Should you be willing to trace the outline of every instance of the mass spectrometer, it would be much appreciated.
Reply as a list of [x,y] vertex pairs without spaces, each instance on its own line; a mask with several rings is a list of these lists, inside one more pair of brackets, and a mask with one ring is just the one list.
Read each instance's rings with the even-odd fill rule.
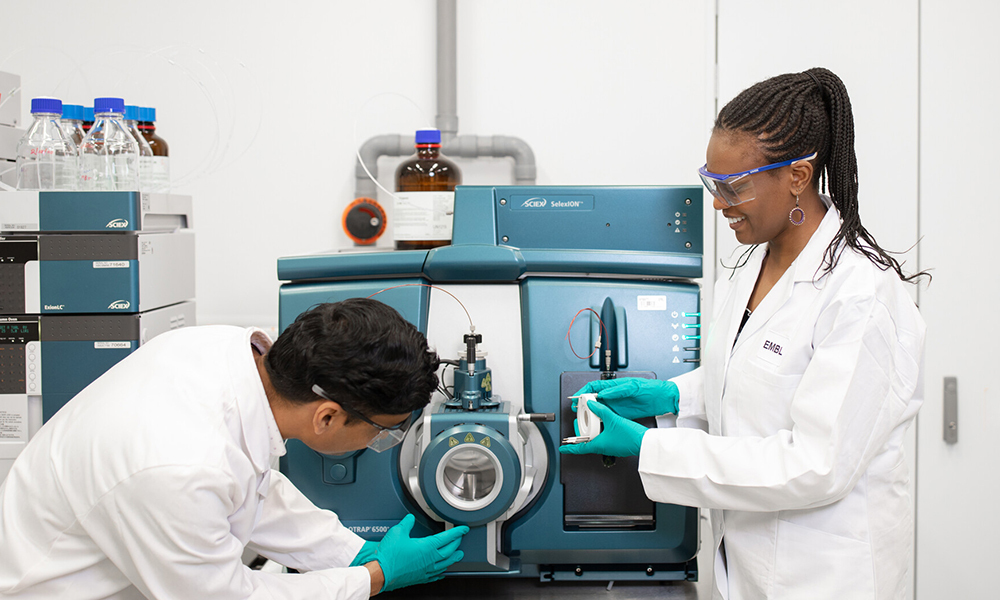
[[443,360],[441,386],[400,445],[382,453],[365,450],[337,456],[320,454],[292,440],[280,468],[318,506],[334,510],[346,525],[367,539],[377,539],[409,512],[418,517],[414,535],[429,534],[460,523],[471,527],[461,546],[466,558],[451,569],[456,575],[538,577],[543,580],[691,580],[697,578],[698,509],[652,502],[645,496],[637,470],[638,458],[559,455],[559,441],[574,434],[570,396],[587,382],[598,378],[637,377],[668,379],[696,367],[700,356],[699,287],[690,280],[702,276],[702,191],[699,187],[671,186],[636,187],[460,186],[455,193],[453,245],[418,251],[339,251],[279,259],[281,329],[315,304],[371,296],[395,308],[423,332]]

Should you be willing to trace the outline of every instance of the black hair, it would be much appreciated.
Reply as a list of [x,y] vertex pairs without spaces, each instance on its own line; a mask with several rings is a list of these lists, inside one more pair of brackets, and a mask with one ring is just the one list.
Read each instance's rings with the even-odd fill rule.
[[899,262],[879,246],[874,238],[862,225],[858,210],[858,173],[854,142],[854,126],[852,109],[846,87],[839,77],[825,68],[813,68],[804,72],[780,75],[758,83],[740,93],[721,110],[714,124],[715,131],[748,134],[755,139],[765,159],[770,163],[786,161],[815,153],[813,187],[819,191],[828,192],[842,219],[841,227],[827,249],[821,275],[829,272],[835,267],[844,248],[848,247],[866,257],[882,270],[893,269],[902,280],[910,282],[922,276],[931,276],[925,271],[908,276],[904,273]]
[[365,298],[355,298],[333,303],[320,304],[303,313],[278,337],[265,357],[265,366],[274,389],[287,400],[298,403],[308,403],[319,399],[311,387],[318,384],[332,400],[344,403],[365,416],[408,413],[426,406],[438,384],[436,372],[439,366],[438,354],[429,349],[424,335],[392,308],[378,301]]

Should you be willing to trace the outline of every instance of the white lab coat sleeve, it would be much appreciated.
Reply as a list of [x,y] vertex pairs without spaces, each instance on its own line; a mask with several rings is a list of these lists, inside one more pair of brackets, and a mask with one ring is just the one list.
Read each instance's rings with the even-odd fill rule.
[[708,430],[708,425],[703,386],[703,369],[700,367],[671,379],[677,386],[679,395],[677,418],[676,423],[678,427],[685,427]]
[[333,567],[346,567],[351,563],[364,544],[364,539],[346,528],[334,512],[318,508],[279,471],[271,470],[270,475],[270,485],[265,499],[261,516],[255,527],[248,546],[262,555],[282,565],[301,571],[312,571]]
[[[915,412],[910,405],[918,381],[924,331],[898,331],[888,308],[873,296],[845,296],[835,300],[819,314],[812,338],[814,352],[791,398],[790,415],[793,426],[766,437],[716,436],[690,429],[651,430],[644,436],[640,454],[639,472],[647,495],[654,501],[742,511],[770,511],[811,508],[829,504],[847,495],[865,471],[872,458],[882,452],[892,431],[912,417]],[[755,394],[777,394],[774,390],[758,389]],[[728,398],[723,402],[739,402],[739,398]]]
[[241,505],[244,491],[226,470],[193,465],[156,466],[136,473],[102,496],[93,509],[81,518],[81,524],[99,547],[141,593],[151,600],[185,598],[210,598],[217,600],[285,599],[289,600],[332,599],[357,600],[368,598],[371,584],[368,572],[364,567],[320,570],[302,574],[271,574],[251,570],[240,561],[244,546],[231,532],[228,519],[237,510],[254,510],[257,502]]

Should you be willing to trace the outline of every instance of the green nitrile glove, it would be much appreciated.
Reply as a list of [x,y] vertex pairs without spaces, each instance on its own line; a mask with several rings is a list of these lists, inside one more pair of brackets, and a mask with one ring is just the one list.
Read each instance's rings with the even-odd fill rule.
[[[662,380],[638,378],[624,378],[620,379],[600,380],[591,381],[580,389],[575,395],[587,393],[598,393],[598,399],[621,416],[630,419],[658,416],[669,413],[677,414],[679,398],[678,388],[673,382]],[[574,400],[572,408],[576,411],[576,401]]]
[[364,544],[349,566],[352,567],[363,565],[375,559],[376,550],[379,544],[378,542],[372,541],[365,541]]
[[[597,401],[588,402],[589,409],[603,421],[603,431],[591,441],[577,444],[565,444],[558,447],[561,454],[597,454],[611,456],[639,456],[643,435],[648,431],[646,427],[620,416],[609,408]],[[575,423],[574,429],[579,430]]]
[[458,526],[437,534],[421,538],[410,538],[415,519],[412,514],[408,514],[396,525],[389,529],[376,549],[375,558],[378,562],[385,578],[385,583],[381,591],[390,591],[411,585],[430,582],[443,578],[446,569],[463,558],[464,553],[458,550],[462,537],[470,530],[467,526]]

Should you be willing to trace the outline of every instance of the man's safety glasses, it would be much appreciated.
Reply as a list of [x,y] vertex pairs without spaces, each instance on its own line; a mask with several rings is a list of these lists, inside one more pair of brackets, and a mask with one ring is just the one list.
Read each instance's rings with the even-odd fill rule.
[[374,427],[377,431],[376,435],[368,442],[367,447],[379,453],[399,444],[404,438],[409,427],[413,422],[413,412],[402,422],[394,426],[388,427],[376,423],[344,402],[332,399],[319,385],[312,385],[312,391],[327,400],[338,403],[346,412]]
[[771,164],[755,168],[744,172],[732,174],[717,174],[707,171],[707,163],[699,169],[699,174],[704,185],[712,195],[728,205],[733,206],[756,199],[756,193],[751,175],[756,173],[792,165],[797,162],[816,158],[817,152],[812,154],[794,159]]

